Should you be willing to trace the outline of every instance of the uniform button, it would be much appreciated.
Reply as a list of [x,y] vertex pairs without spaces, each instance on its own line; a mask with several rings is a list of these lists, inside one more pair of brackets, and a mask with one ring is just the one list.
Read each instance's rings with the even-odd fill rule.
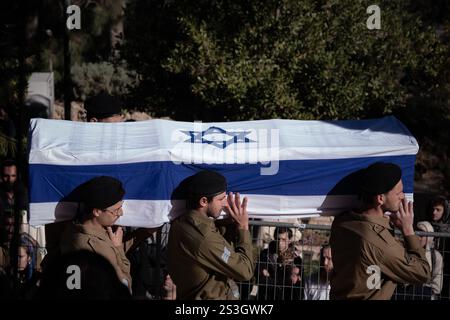
[[374,225],[373,229],[378,233],[380,233],[383,229],[384,228],[379,225]]

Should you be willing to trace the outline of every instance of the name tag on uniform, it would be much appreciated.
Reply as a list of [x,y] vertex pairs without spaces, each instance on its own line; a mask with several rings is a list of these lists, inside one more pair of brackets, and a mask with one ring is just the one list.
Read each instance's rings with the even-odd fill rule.
[[226,246],[225,248],[224,246],[224,251],[221,258],[222,258],[222,260],[226,262],[227,264],[228,262],[228,260],[231,254],[231,253]]

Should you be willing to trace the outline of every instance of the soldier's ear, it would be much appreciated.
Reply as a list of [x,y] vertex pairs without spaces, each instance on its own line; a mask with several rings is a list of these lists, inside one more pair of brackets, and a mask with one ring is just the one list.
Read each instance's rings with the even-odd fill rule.
[[207,197],[202,197],[199,199],[199,203],[200,207],[206,207],[208,205],[208,201]]
[[92,212],[93,216],[95,217],[99,217],[102,212],[102,210],[100,209],[94,208]]
[[385,203],[385,196],[384,194],[380,194],[375,196],[376,205],[381,205]]

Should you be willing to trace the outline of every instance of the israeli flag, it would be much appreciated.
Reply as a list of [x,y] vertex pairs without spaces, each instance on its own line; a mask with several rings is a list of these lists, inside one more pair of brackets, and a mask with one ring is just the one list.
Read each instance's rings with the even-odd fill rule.
[[230,192],[238,192],[249,198],[248,211],[251,217],[262,218],[302,218],[320,215],[332,215],[352,207],[357,199],[355,184],[351,179],[352,173],[377,161],[397,163],[402,168],[404,188],[407,197],[412,201],[415,157],[418,151],[418,144],[404,125],[393,116],[373,120],[339,121],[268,120],[218,123],[182,122],[161,119],[138,122],[110,123],[88,123],[57,120],[32,119],[30,125],[29,153],[30,201],[30,223],[35,226],[71,219],[76,215],[78,204],[69,197],[76,187],[94,177],[102,175],[112,176],[122,181],[126,190],[123,215],[117,223],[128,226],[155,227],[167,222],[181,213],[183,206],[172,194],[182,180],[202,169],[209,169],[222,173],[227,179]]

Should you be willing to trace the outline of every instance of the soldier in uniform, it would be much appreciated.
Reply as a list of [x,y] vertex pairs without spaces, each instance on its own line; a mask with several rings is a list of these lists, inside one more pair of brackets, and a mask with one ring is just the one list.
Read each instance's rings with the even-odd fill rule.
[[[246,281],[253,277],[254,266],[251,238],[249,231],[248,216],[246,209],[247,203],[246,197],[241,204],[239,192],[235,196],[230,192],[227,198],[226,190],[227,186],[225,177],[215,172],[209,171],[201,171],[187,179],[186,186],[187,212],[172,222],[169,234],[168,249],[168,271],[177,287],[177,298],[182,299],[237,299],[239,295],[236,285],[233,280]],[[237,240],[234,246],[225,239],[215,222],[223,209],[229,214],[233,221],[232,227]]]
[[[377,162],[363,170],[361,184],[361,197],[363,205],[360,209],[338,215],[334,220],[332,225],[330,242],[333,254],[334,274],[331,280],[330,299],[390,299],[394,292],[397,283],[421,284],[427,282],[431,276],[430,268],[425,255],[425,251],[421,245],[419,237],[415,235],[413,227],[413,209],[412,202],[407,203],[403,191],[403,185],[401,179],[401,169],[396,164]],[[405,241],[404,245],[394,237],[394,226],[402,231]],[[389,216],[385,215],[389,211]]]
[[125,192],[120,181],[114,178],[105,176],[100,176],[90,180],[82,187],[82,201],[84,208],[80,223],[71,223],[66,230],[62,237],[60,248],[63,254],[69,252],[81,250],[87,250],[98,254],[106,258],[114,268],[120,281],[131,289],[130,263],[125,254],[123,246],[123,231],[120,226],[114,232],[112,227],[123,213],[122,209],[123,199]]

